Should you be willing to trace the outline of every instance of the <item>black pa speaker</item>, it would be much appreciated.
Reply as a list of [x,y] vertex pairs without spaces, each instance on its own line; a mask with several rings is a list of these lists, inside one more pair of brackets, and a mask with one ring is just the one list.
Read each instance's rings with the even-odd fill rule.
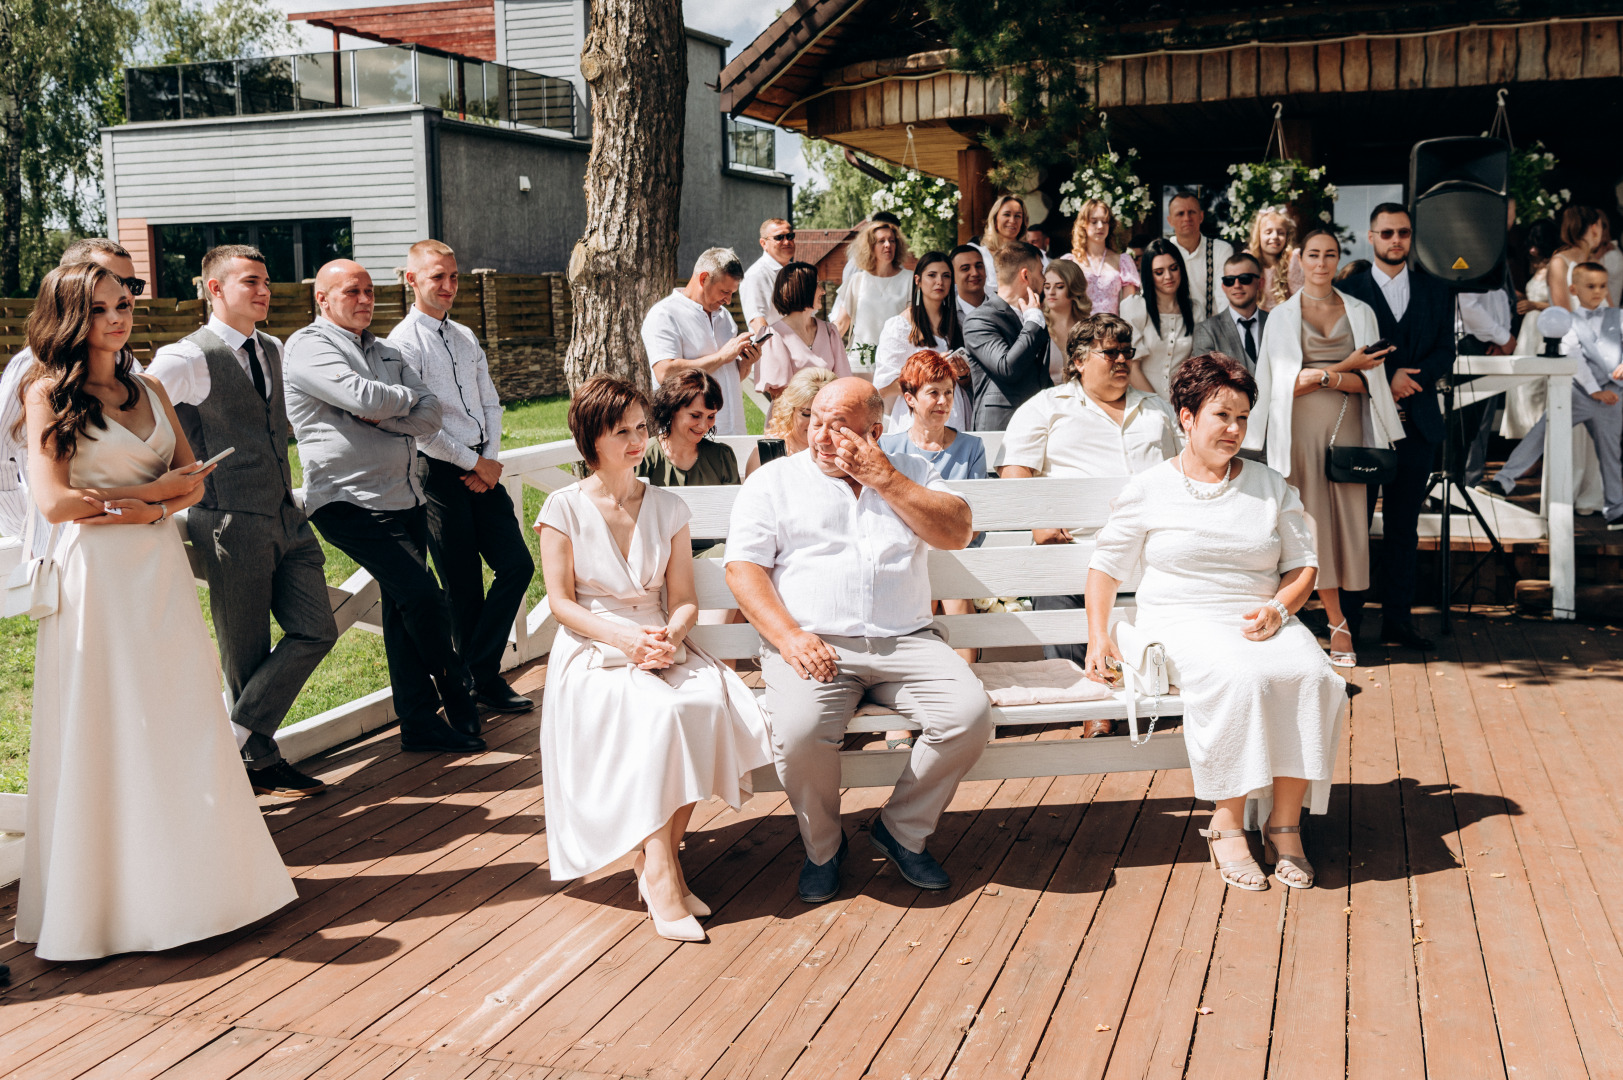
[[1464,291],[1478,291],[1501,286],[1507,237],[1509,145],[1501,139],[1481,137],[1453,137],[1421,141],[1412,148],[1409,186],[1414,234],[1413,251],[1418,264],[1428,273]]

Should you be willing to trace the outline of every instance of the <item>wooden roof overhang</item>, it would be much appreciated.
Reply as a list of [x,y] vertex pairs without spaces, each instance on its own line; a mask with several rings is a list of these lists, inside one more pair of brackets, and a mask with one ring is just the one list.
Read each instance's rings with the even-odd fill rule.
[[[1469,87],[1508,86],[1548,92],[1552,83],[1620,77],[1620,19],[1610,14],[1591,18],[1551,18],[1382,33],[1351,33],[1328,39],[1218,44],[1197,48],[1159,48],[1108,58],[1091,73],[1094,101],[1109,113],[1113,132],[1183,137],[1218,124],[1258,122],[1277,99],[1297,113],[1313,111],[1316,104],[1367,102],[1374,93],[1394,107],[1423,108],[1428,95],[1438,101],[1460,100]],[[944,49],[820,70],[817,56],[835,53],[842,35],[861,31],[860,20],[852,17],[866,0],[800,0],[722,73],[723,109],[847,146],[895,164],[917,159],[922,172],[957,180],[957,152],[978,144],[974,136],[1001,114],[1006,90],[1002,78],[981,78],[948,70],[952,54]]]
[[412,43],[461,56],[495,62],[497,58],[494,0],[440,0],[433,2],[366,8],[353,8],[290,14],[288,18],[349,35],[390,45]]

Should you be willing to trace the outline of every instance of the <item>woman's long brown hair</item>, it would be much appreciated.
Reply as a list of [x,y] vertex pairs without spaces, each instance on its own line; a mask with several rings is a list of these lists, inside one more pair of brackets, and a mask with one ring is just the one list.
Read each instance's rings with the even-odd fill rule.
[[[88,342],[95,289],[105,280],[120,280],[109,270],[92,261],[56,268],[44,277],[26,325],[27,340],[36,363],[24,377],[18,393],[25,400],[34,381],[48,381],[48,399],[54,418],[41,435],[41,450],[50,448],[56,460],[70,459],[76,454],[78,437],[92,427],[107,429],[100,398],[84,389],[89,373],[90,352]],[[119,352],[115,374],[128,393],[123,409],[131,409],[139,401],[141,391],[132,374],[134,355],[127,347]]]

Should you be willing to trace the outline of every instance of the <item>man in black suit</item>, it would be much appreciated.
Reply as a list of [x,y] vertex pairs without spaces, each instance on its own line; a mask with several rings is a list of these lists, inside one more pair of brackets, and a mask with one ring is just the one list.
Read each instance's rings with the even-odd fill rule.
[[1052,383],[1049,374],[1049,337],[1042,305],[1043,273],[1042,255],[1035,247],[1022,241],[1011,241],[995,256],[998,291],[963,319],[963,336],[969,354],[972,384],[971,426],[974,431],[1005,430],[1016,408]]
[[[1394,346],[1384,367],[1403,422],[1405,436],[1394,445],[1400,459],[1394,480],[1383,487],[1383,551],[1379,576],[1383,614],[1382,641],[1422,650],[1433,649],[1433,643],[1416,632],[1411,619],[1417,564],[1418,518],[1445,429],[1434,386],[1451,372],[1454,358],[1453,313],[1450,291],[1434,278],[1410,271],[1407,262],[1412,244],[1412,221],[1405,207],[1383,202],[1372,212],[1368,239],[1375,257],[1371,269],[1348,277],[1340,290],[1374,307],[1381,336]],[[1363,598],[1344,593],[1343,607],[1356,635]],[[1369,502],[1372,517],[1378,491],[1370,487]]]

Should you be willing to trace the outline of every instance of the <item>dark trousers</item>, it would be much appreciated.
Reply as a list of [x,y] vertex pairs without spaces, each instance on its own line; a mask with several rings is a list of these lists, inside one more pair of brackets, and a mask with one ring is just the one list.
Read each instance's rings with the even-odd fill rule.
[[[1084,594],[1071,595],[1039,596],[1033,598],[1033,611],[1072,611],[1084,609]],[[1061,645],[1043,645],[1044,659],[1069,659],[1083,667],[1086,663],[1086,644],[1065,644]]]
[[[451,608],[453,641],[476,687],[499,681],[500,665],[514,619],[536,569],[519,527],[511,497],[502,485],[478,494],[465,486],[463,471],[449,463],[422,456],[426,469],[424,489],[428,502],[428,547]],[[489,565],[494,576],[488,594],[484,587],[481,562]]]
[[[1397,472],[1392,482],[1378,488],[1372,484],[1368,490],[1368,513],[1373,518],[1378,496],[1382,504],[1383,523],[1382,552],[1376,584],[1382,605],[1383,624],[1400,625],[1410,622],[1416,587],[1418,552],[1418,519],[1424,503],[1429,479],[1435,467],[1438,444],[1430,442],[1411,424],[1405,423],[1405,437],[1393,444],[1398,456]],[[1368,594],[1342,591],[1343,613],[1356,623]]]
[[[336,642],[337,634],[323,572],[324,553],[301,510],[286,501],[275,516],[192,507],[187,516],[187,530],[194,550],[200,555],[234,724],[251,732],[242,748],[243,761],[251,768],[263,768],[282,760],[274,736],[311,673]],[[273,649],[270,621],[273,616],[284,634]]]
[[445,594],[427,562],[428,526],[425,506],[395,511],[372,511],[348,502],[334,501],[319,507],[310,517],[324,538],[359,563],[380,585],[383,635],[395,707],[404,727],[429,718],[438,708],[445,694],[468,695],[466,672],[453,644],[450,612]]

